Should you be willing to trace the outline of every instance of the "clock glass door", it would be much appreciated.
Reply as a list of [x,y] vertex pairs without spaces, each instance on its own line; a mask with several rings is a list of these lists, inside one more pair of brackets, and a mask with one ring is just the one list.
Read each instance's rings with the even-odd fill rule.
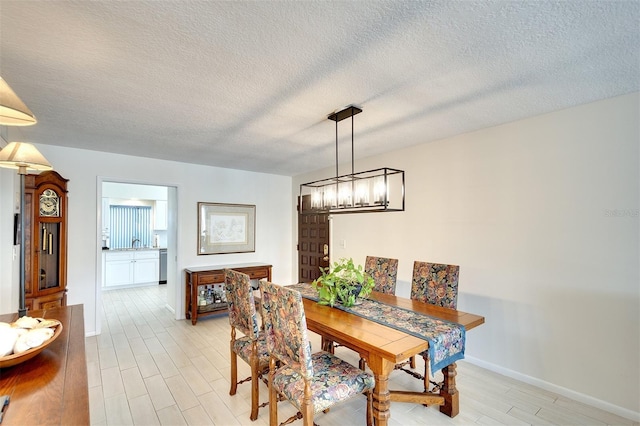
[[59,286],[59,262],[60,232],[60,223],[41,223],[40,236],[41,238],[39,250],[39,290],[43,290],[53,288]]

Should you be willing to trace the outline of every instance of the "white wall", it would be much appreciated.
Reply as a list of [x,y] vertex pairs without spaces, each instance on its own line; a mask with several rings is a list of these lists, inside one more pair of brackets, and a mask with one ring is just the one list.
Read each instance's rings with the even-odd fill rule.
[[[16,175],[16,171],[10,169],[0,168],[0,194],[6,195],[0,203],[0,259],[2,259],[2,267],[0,267],[0,312],[6,312],[17,311],[18,307],[19,259],[19,245],[13,246],[14,232],[13,228],[14,224],[14,215],[16,211],[16,203],[12,201],[12,194],[19,190],[19,180]],[[15,269],[10,266],[14,255],[16,256],[15,265]]]
[[160,200],[167,200],[167,189],[165,186],[145,185],[122,183],[104,182],[103,185],[102,198],[127,199]]
[[[68,207],[68,304],[84,304],[86,333],[91,334],[96,331],[96,296],[97,259],[101,254],[100,227],[97,214],[102,201],[98,199],[98,179],[147,183],[177,187],[178,197],[177,225],[178,239],[177,243],[179,283],[184,283],[182,272],[185,267],[253,262],[265,262],[273,264],[273,279],[277,282],[291,282],[291,253],[294,248],[290,225],[292,220],[290,207],[293,202],[290,192],[291,178],[280,176],[113,154],[46,145],[36,146],[62,176],[68,179],[69,202]],[[197,256],[197,201],[250,204],[256,204],[256,251],[252,253]],[[0,218],[7,216],[6,206],[12,199],[11,191],[13,174],[8,171],[0,174]],[[17,271],[19,264],[6,255],[10,241],[5,237],[0,242],[0,269]],[[5,308],[5,298],[13,298],[6,289],[18,286],[17,275],[13,283],[7,283],[7,274],[3,272],[0,276],[1,306]],[[178,285],[178,314],[184,318],[184,285]],[[17,310],[17,298],[8,312]],[[4,235],[6,226],[0,235]]]
[[[422,145],[355,162],[357,171],[387,166],[406,171],[406,212],[335,216],[332,220],[332,258],[351,257],[363,264],[366,254],[399,258],[399,294],[409,296],[413,260],[460,264],[459,309],[485,316],[485,324],[467,333],[467,358],[479,364],[602,407],[634,419],[640,419],[640,395],[639,184],[639,96],[635,93]],[[297,195],[299,183],[332,175],[332,169],[293,178],[293,194]],[[342,240],[346,241],[346,250],[339,247]]]
[[[19,246],[12,246],[14,236],[13,234],[14,214],[16,211],[16,202],[11,202],[10,198],[4,197],[0,203],[0,242],[9,242],[5,244],[0,243],[0,259],[12,259],[14,251],[17,255],[19,251]],[[18,295],[13,291],[18,292],[18,285],[12,285],[19,280],[18,269],[14,269],[10,267],[4,267],[4,262],[2,267],[0,267],[0,312],[8,312],[15,309],[17,312],[18,302]],[[13,177],[17,171],[0,167],[0,194],[6,194],[15,193],[18,189],[19,180]],[[0,150],[7,145],[8,132],[6,126],[0,126]]]

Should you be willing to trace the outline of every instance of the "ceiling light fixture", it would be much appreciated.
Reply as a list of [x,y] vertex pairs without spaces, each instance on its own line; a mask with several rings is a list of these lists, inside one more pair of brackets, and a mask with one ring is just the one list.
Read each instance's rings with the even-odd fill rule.
[[21,142],[12,142],[0,150],[0,167],[18,169],[18,173],[22,175],[27,174],[28,169],[40,171],[50,170],[53,168],[43,155],[38,151],[36,147],[29,143]]
[[2,77],[0,77],[0,125],[15,126],[26,126],[35,124],[37,120],[34,115],[29,109],[13,91]]
[[[20,176],[20,256],[19,287],[19,299],[18,316],[22,317],[27,314],[25,289],[26,275],[25,259],[26,255],[26,214],[25,191],[25,176],[29,169],[40,171],[52,169],[51,165],[33,144],[21,142],[12,142],[0,150],[0,167],[17,169]],[[36,120],[33,114],[0,76],[0,125],[13,126],[23,126],[35,124]]]
[[20,176],[20,185],[21,189],[20,196],[20,268],[19,295],[19,301],[18,316],[21,317],[27,315],[25,285],[26,285],[26,214],[25,191],[25,177],[29,169],[40,171],[51,170],[52,167],[42,154],[32,144],[21,142],[12,142],[0,150],[0,167],[17,169]]
[[[354,116],[363,110],[353,105],[331,114],[327,118],[336,122],[336,176],[329,178],[301,184],[300,189],[300,203],[299,210],[301,214],[314,214],[325,213],[336,214],[378,212],[405,211],[404,171],[386,167],[362,172],[354,173]],[[339,175],[338,144],[338,122],[351,117],[351,174]]]

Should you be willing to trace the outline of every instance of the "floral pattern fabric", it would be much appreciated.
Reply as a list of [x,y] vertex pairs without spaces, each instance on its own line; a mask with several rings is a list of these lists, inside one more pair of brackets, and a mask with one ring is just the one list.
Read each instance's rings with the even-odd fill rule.
[[229,269],[225,269],[225,290],[228,307],[230,324],[247,336],[251,340],[255,340],[258,336],[258,324],[255,307],[255,302],[251,285],[250,278],[247,274],[242,273]]
[[375,382],[373,376],[327,352],[319,352],[312,355],[308,338],[306,320],[301,294],[290,286],[282,287],[261,279],[260,283],[267,347],[268,351],[283,363],[275,372],[272,383],[275,389],[289,400],[300,410],[304,399],[305,381],[310,381],[314,413],[322,411],[341,401],[374,388]]
[[299,292],[262,280],[260,286],[262,296],[263,316],[265,324],[265,332],[268,351],[280,360],[300,373],[303,378],[310,380],[313,376],[313,369],[310,344],[309,344],[303,303]]
[[[314,375],[311,381],[311,390],[314,415],[329,408],[337,402],[345,400],[374,388],[375,382],[373,376],[327,352],[319,352],[312,355],[312,360]],[[276,371],[272,385],[300,410],[304,396],[304,381],[298,372],[286,365]]]
[[374,290],[380,292],[390,294],[395,294],[396,283],[397,277],[398,259],[384,258],[383,257],[367,256],[365,263],[365,272],[374,279],[375,285]]
[[455,309],[457,308],[459,266],[416,261],[414,263],[411,293],[411,298],[415,300],[439,306]]
[[[466,334],[464,327],[459,324],[431,317],[414,311],[408,310],[369,299],[363,299],[361,304],[348,308],[338,306],[334,307],[404,332],[425,340],[429,342],[428,354],[431,361],[431,369],[433,373],[459,360],[464,358]],[[302,283],[288,287],[298,290],[306,298],[313,300],[318,300],[316,291],[308,284]]]
[[[252,346],[252,341],[249,337],[245,336],[235,340],[233,349],[236,354],[248,364],[251,364]],[[269,364],[269,354],[268,352],[264,333],[260,332],[257,339],[257,351],[259,365],[261,370]]]

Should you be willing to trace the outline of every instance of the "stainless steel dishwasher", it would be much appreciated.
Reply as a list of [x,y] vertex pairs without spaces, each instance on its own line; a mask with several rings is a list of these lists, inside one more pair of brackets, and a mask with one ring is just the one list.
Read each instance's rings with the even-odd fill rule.
[[160,267],[159,276],[159,284],[166,284],[167,282],[167,249],[160,249],[159,252],[159,269]]

